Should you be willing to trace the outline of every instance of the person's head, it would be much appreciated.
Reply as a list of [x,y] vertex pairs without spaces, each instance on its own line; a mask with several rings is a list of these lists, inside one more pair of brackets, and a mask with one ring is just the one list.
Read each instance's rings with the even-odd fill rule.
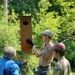
[[4,49],[4,56],[9,58],[11,59],[15,58],[13,57],[16,56],[16,49],[15,49],[11,46],[5,46]]
[[53,49],[55,53],[54,55],[55,57],[59,56],[62,57],[64,55],[66,48],[64,43],[62,42],[60,42],[51,47],[52,51]]
[[42,39],[44,42],[48,39],[51,40],[51,39],[53,35],[53,34],[51,30],[44,30],[46,31],[39,33],[42,35]]

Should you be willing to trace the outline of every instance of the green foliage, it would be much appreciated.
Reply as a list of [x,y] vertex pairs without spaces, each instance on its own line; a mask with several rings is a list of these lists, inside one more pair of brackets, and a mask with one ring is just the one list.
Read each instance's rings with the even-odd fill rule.
[[[68,58],[70,62],[73,66],[71,67],[74,68],[75,66],[75,50],[74,52],[75,46],[75,0],[18,0],[20,1],[14,0],[9,0],[8,4],[9,12],[9,21],[7,24],[4,20],[2,9],[2,7],[1,5],[0,14],[1,12],[0,17],[0,36],[1,34],[0,39],[0,51],[2,51],[4,46],[6,45],[10,45],[14,46],[17,50],[20,50],[20,44],[19,46],[20,39],[19,41],[20,36],[18,35],[20,35],[19,30],[20,32],[19,27],[19,23],[20,23],[18,19],[18,16],[19,13],[20,16],[21,14],[26,15],[31,14],[32,18],[32,34],[33,40],[37,46],[38,48],[38,50],[43,43],[40,35],[40,32],[42,32],[47,29],[48,29],[52,30],[54,37],[53,35],[52,41],[54,44],[59,41],[63,41],[65,43],[66,47],[66,55],[65,53],[66,58]],[[22,57],[22,54],[20,54],[15,58],[15,62],[17,60],[21,61],[25,58],[29,60],[28,67],[29,65],[30,71],[29,70],[28,74],[32,74],[33,75],[32,69],[35,67],[36,67],[38,60],[32,55],[27,55],[27,57],[24,56],[26,56],[25,53]],[[26,71],[27,70],[23,66],[22,73],[24,74]],[[0,58],[2,55],[2,53],[0,53]],[[2,4],[1,0],[0,3]],[[52,63],[55,64],[55,62]],[[18,13],[17,15],[16,13],[17,13]]]
[[35,14],[34,9],[37,8],[38,10],[38,2],[41,0],[18,0],[20,1],[13,0],[9,0],[8,3],[9,12],[11,13],[12,11],[12,9],[14,9],[16,13],[20,14],[21,16],[22,14],[22,13],[24,10],[26,15],[26,13],[34,15]]
[[72,74],[73,75],[75,75],[74,71]]
[[[0,51],[3,51],[4,46],[9,45],[13,46],[14,47],[18,50],[20,49],[19,42],[19,31],[18,33],[19,29],[19,24],[17,20],[16,22],[16,19],[17,15],[15,14],[10,15],[9,18],[9,22],[7,24],[4,20],[3,14],[1,15],[0,16],[1,20],[0,18],[0,36],[1,34],[0,39]],[[14,13],[13,11],[12,13]],[[1,11],[0,10],[0,12],[1,12]],[[12,17],[12,15],[13,15],[13,16]],[[1,57],[1,56],[0,55],[0,57]]]

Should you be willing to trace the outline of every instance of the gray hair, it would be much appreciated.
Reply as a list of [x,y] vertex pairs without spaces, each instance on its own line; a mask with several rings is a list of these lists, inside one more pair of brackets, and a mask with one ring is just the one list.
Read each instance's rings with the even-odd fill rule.
[[11,46],[5,46],[4,49],[4,56],[9,57],[7,58],[13,59],[14,57],[15,52],[16,54],[16,49],[15,49]]

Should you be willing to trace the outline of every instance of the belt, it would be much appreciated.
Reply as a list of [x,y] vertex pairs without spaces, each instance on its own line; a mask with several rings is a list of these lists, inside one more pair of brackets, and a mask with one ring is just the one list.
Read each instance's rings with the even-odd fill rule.
[[45,66],[41,66],[39,65],[40,68],[48,68],[49,66],[50,65]]

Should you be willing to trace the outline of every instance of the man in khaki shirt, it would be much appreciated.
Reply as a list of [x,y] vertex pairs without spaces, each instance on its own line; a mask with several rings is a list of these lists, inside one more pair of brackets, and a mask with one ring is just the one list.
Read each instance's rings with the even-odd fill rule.
[[72,75],[71,71],[71,67],[69,61],[65,58],[64,54],[65,52],[65,48],[66,50],[64,43],[60,42],[50,48],[53,50],[54,50],[54,58],[57,58],[58,60],[54,68],[54,72],[53,75]]
[[42,39],[44,43],[39,51],[37,50],[35,46],[33,46],[33,49],[35,54],[38,59],[39,57],[39,63],[38,70],[45,71],[49,71],[50,69],[50,65],[52,61],[53,57],[53,52],[54,51],[50,50],[50,46],[52,46],[51,40],[53,35],[52,32],[53,31],[47,30],[46,30],[40,34],[42,34]]

